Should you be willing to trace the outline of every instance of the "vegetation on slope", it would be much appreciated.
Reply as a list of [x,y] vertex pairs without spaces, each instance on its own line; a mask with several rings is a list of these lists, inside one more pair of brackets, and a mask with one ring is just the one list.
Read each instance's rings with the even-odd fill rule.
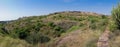
[[5,37],[0,36],[0,47],[33,47],[25,41],[24,40],[16,39],[9,37],[5,36]]
[[111,29],[112,33],[111,31],[110,43],[110,47],[120,47],[119,43],[120,45],[120,39],[119,41],[120,37],[120,4],[118,4],[117,7],[113,8],[112,12],[112,16],[111,27],[112,31]]
[[[90,32],[93,33],[98,34],[94,32],[97,32],[98,30],[98,33],[101,33],[103,32],[105,28],[108,23],[108,18],[109,20],[108,16],[103,15],[94,13],[86,12],[73,11],[69,11],[67,12],[59,12],[43,16],[38,16],[26,17],[20,18],[17,20],[12,21],[5,24],[0,24],[0,35],[3,37],[8,37],[13,39],[17,39],[15,40],[19,39],[20,41],[21,42],[22,42],[21,40],[24,40],[26,44],[27,43],[31,45],[42,47],[46,47],[51,46],[51,47],[56,46],[54,47],[58,46],[55,44],[59,43],[57,42],[56,41],[65,36],[71,32],[73,32],[77,30],[82,30],[78,32],[84,31],[83,32],[86,30],[92,30],[87,34],[90,35],[89,34]],[[80,40],[86,43],[80,46],[82,46],[86,44],[88,45],[92,45],[89,43],[92,41],[88,41],[87,42],[87,38],[85,38],[86,41]],[[92,36],[88,37],[89,39],[90,40],[98,38],[98,36],[94,36],[94,34],[92,35],[90,34]],[[79,36],[81,36],[86,37],[83,35],[78,36],[80,35],[77,36],[80,37],[81,40],[83,38]],[[1,42],[0,42],[1,45],[3,43]],[[19,45],[17,44],[12,44],[15,45]],[[84,33],[80,33],[83,34],[84,34]],[[16,43],[18,42],[13,42]],[[80,44],[82,43],[77,43]],[[86,35],[87,33],[85,33]],[[6,47],[5,45],[4,47]],[[96,38],[93,38],[94,37]]]

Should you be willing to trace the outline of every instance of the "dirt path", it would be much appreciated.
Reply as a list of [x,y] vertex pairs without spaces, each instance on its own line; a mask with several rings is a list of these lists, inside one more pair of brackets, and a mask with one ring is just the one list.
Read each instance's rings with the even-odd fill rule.
[[97,45],[97,47],[109,47],[109,42],[108,44],[109,40],[109,33],[110,31],[106,29],[104,32],[99,38]]

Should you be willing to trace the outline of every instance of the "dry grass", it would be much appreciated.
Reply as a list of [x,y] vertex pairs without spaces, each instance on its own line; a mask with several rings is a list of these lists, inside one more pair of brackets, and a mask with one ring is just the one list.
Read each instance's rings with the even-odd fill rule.
[[66,35],[59,40],[57,42],[57,47],[96,47],[97,42],[98,38],[101,34],[101,31],[94,31],[90,30],[82,31],[78,30],[73,32],[72,32],[67,35]]
[[110,43],[110,47],[120,47],[120,35],[115,36],[117,35],[113,35],[110,40],[109,43]]
[[1,37],[0,35],[0,47],[31,47],[30,44],[29,44],[26,42],[22,40],[10,38],[11,37]]

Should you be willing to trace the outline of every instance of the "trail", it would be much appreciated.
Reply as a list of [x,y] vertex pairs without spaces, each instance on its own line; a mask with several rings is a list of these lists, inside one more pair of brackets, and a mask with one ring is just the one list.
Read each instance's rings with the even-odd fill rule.
[[109,44],[109,34],[110,32],[107,28],[104,32],[99,38],[97,45],[97,47],[110,47]]

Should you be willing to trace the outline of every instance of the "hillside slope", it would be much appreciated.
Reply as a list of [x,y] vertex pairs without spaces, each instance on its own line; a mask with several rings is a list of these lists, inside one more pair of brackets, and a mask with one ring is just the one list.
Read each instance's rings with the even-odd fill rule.
[[[31,47],[51,47],[49,46],[54,47],[52,46],[58,47],[56,46],[61,47],[61,46],[64,47],[76,47],[74,46],[79,47],[77,46],[86,47],[90,46],[92,47],[96,47],[96,40],[97,40],[99,35],[104,31],[106,26],[108,23],[108,18],[109,20],[108,16],[107,16],[100,14],[88,12],[72,11],[66,11],[64,12],[58,12],[47,15],[39,16],[35,16],[19,18],[19,19],[9,22],[5,24],[1,23],[0,26],[0,36],[4,38],[4,36],[11,38],[15,40],[19,39],[19,41],[20,39],[22,43],[23,39],[27,44],[25,45],[31,45]],[[7,42],[5,40],[4,42],[0,42],[0,44],[4,44],[5,46]],[[12,45],[16,45],[18,44],[14,44]],[[91,43],[94,42],[93,44]],[[72,39],[69,39],[70,38]],[[74,44],[75,43],[77,44]]]

